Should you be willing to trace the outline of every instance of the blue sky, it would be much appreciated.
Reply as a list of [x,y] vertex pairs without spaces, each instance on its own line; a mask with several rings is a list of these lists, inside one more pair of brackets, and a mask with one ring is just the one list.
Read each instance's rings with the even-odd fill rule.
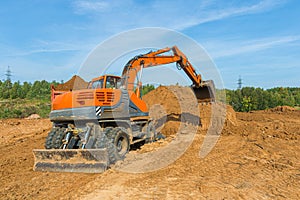
[[237,87],[237,80],[240,74],[245,86],[251,86],[269,88],[277,86],[300,86],[299,76],[300,72],[299,60],[300,54],[300,1],[294,0],[280,0],[221,1],[215,0],[193,1],[188,0],[180,1],[139,1],[125,0],[121,1],[81,0],[48,0],[14,0],[10,1],[1,1],[0,12],[0,80],[5,79],[4,75],[8,65],[11,66],[13,81],[56,80],[67,80],[73,75],[77,73],[88,54],[98,44],[118,33],[132,29],[147,27],[161,27],[181,32],[202,45],[214,61],[223,79],[225,87],[233,89]]

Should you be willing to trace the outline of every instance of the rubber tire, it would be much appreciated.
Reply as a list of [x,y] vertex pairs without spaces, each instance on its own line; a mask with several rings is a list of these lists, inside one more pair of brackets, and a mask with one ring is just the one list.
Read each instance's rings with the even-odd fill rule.
[[112,131],[111,130],[107,136],[109,141],[113,144],[117,151],[117,153],[116,158],[119,160],[124,159],[126,154],[128,153],[130,146],[130,144],[128,134],[126,129],[121,127],[116,127]]
[[117,156],[117,151],[113,144],[110,141],[107,136],[108,135],[110,135],[113,130],[113,127],[108,127],[104,129],[102,133],[98,135],[97,140],[96,138],[95,148],[98,149],[106,148],[108,153],[109,163],[109,164],[113,164],[117,162],[119,160]]
[[[97,138],[95,146],[97,147],[95,148],[106,148],[108,152],[109,162],[110,164],[114,164],[119,160],[123,160],[126,154],[129,150],[129,146],[130,147],[128,135],[126,129],[117,127],[118,128],[108,127],[106,128],[105,128],[102,134]],[[125,143],[126,147],[124,151],[120,154],[120,152],[118,152],[116,144],[117,144],[120,138],[121,138],[125,139]]]
[[65,132],[66,128],[59,128],[56,133],[54,137],[53,138],[53,148],[56,149],[61,149],[63,144],[63,139],[65,138],[66,134]]
[[53,143],[53,139],[57,132],[59,128],[55,127],[53,128],[52,128],[50,132],[49,131],[47,138],[46,136],[45,148],[48,149],[52,149],[54,148]]

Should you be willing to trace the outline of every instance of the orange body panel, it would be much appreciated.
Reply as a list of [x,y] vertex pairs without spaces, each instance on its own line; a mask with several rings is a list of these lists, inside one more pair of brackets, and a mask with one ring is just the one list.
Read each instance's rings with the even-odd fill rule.
[[100,89],[89,89],[81,90],[70,92],[66,92],[62,94],[55,97],[52,101],[52,110],[57,110],[75,108],[89,106],[114,106],[120,102],[121,98],[121,92],[119,89],[115,89],[104,88]]
[[143,112],[148,112],[148,108],[146,103],[144,101],[137,97],[135,93],[134,92],[130,92],[129,90],[129,95],[130,99],[132,102],[133,103]]

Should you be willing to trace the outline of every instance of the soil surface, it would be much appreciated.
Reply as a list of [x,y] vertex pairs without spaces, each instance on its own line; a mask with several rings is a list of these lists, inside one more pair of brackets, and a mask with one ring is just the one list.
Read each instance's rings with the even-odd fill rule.
[[[34,161],[32,151],[34,149],[44,148],[45,139],[51,127],[49,119],[14,119],[0,120],[0,139],[1,143],[0,172],[0,199],[300,199],[300,111],[285,107],[248,113],[236,113],[227,105],[226,121],[219,120],[219,125],[225,123],[221,133],[207,134],[212,126],[211,119],[212,105],[198,105],[192,100],[188,103],[189,98],[180,94],[189,92],[183,88],[178,87],[179,94],[168,88],[161,87],[144,97],[151,110],[157,129],[166,135],[166,139],[144,145],[139,149],[130,151],[125,160],[118,163],[102,174],[35,172],[32,169]],[[126,170],[139,166],[136,161],[156,152],[163,157],[159,160],[153,160],[143,168],[149,172],[130,173]],[[175,146],[179,149],[183,149],[182,154],[170,164],[166,166],[159,165],[162,161],[172,157],[172,153],[162,153],[166,147],[176,152]],[[200,158],[199,153],[205,140],[217,141],[215,145],[206,156]],[[201,126],[196,124],[194,106],[201,117]],[[186,102],[186,106],[174,100],[178,98]],[[192,109],[189,115],[183,115],[183,113]],[[150,170],[149,165],[154,166]],[[158,165],[159,169],[154,168]]]

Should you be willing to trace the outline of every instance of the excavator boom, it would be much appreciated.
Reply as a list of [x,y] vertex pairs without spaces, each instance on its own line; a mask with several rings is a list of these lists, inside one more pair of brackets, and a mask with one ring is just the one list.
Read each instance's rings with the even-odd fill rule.
[[[177,46],[173,46],[172,48],[166,48],[140,55],[135,57],[128,62],[125,67],[123,71],[122,75],[127,81],[126,85],[128,91],[135,91],[135,83],[138,72],[144,68],[153,67],[166,64],[176,63],[178,69],[183,69],[187,76],[193,81],[192,88],[195,93],[195,95],[199,102],[211,102],[215,101],[215,89],[213,81],[209,80],[210,81],[203,81],[200,74],[198,74],[192,64],[189,62],[187,57],[179,50]],[[173,55],[164,55],[164,53],[172,51]],[[138,97],[139,95],[140,89],[139,87],[136,91]],[[139,82],[138,85],[142,85]]]

